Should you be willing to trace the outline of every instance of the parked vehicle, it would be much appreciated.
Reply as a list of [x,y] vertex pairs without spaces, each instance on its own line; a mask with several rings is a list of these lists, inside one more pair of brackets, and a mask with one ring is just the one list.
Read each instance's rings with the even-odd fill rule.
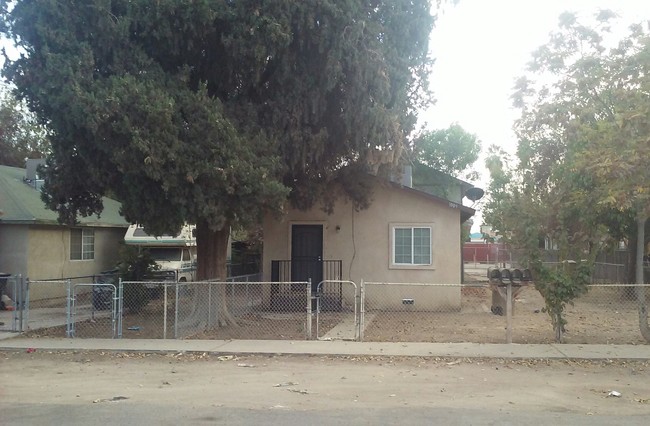
[[185,225],[179,234],[175,236],[164,235],[159,237],[152,236],[146,233],[142,227],[138,225],[131,225],[127,230],[125,237],[125,243],[147,249],[150,255],[155,261],[159,268],[154,275],[153,280],[183,282],[190,281],[194,281],[196,277],[196,240],[194,234],[195,227],[192,225]]

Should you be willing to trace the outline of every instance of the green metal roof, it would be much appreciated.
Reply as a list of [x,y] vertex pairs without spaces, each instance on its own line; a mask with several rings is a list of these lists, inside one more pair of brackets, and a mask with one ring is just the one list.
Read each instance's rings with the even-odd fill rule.
[[[40,197],[40,192],[24,181],[26,169],[0,165],[0,224],[36,224],[57,225],[58,214],[46,208]],[[80,225],[103,227],[125,227],[129,225],[119,213],[121,203],[105,197],[103,199],[104,209],[100,218],[96,215],[77,218]]]

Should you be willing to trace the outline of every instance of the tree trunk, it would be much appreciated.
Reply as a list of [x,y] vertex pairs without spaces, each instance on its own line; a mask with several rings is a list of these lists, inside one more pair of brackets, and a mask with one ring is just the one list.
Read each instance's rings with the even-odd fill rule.
[[558,344],[563,342],[563,327],[561,321],[562,321],[561,316],[560,314],[554,314],[556,315],[554,327],[555,336],[555,340]]
[[[648,216],[640,212],[637,217],[637,237],[635,270],[636,272],[636,284],[644,284],[644,272],[643,257],[645,253],[645,249],[644,245],[645,239],[645,223]],[[648,311],[645,292],[645,287],[637,285],[636,290],[638,304],[639,322],[640,330],[642,335],[647,342],[650,342],[650,326],[648,322]]]
[[[636,269],[635,267],[636,263],[638,240],[637,236],[638,234],[638,229],[636,221],[635,220],[634,226],[630,230],[631,235],[629,236],[628,255],[628,269],[626,267],[627,283],[636,283]],[[634,293],[631,290],[630,293]]]
[[[209,311],[216,317],[215,320],[210,319],[209,323],[218,323],[218,326],[237,325],[236,321],[230,313],[227,302],[227,294],[225,282],[227,278],[227,255],[230,232],[230,227],[226,225],[220,230],[216,231],[210,228],[206,222],[198,222],[196,230],[197,252],[197,280],[201,281],[206,280],[218,281],[220,283],[207,286],[201,290],[206,292],[205,297],[201,299],[207,303],[213,299],[212,294],[216,294],[217,300],[215,308]],[[206,294],[210,291],[210,295]]]

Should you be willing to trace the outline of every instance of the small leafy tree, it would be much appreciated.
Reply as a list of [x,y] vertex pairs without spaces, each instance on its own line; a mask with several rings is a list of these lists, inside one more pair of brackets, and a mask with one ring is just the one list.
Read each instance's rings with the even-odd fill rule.
[[414,152],[417,163],[425,165],[433,169],[454,177],[469,178],[477,178],[476,173],[470,171],[471,166],[477,161],[481,150],[481,143],[477,136],[466,131],[458,124],[454,123],[446,129],[441,129],[422,132],[414,141]]
[[[650,98],[650,32],[645,24],[632,26],[628,36],[611,48],[607,41],[614,13],[601,10],[590,25],[583,25],[575,14],[565,13],[560,16],[559,29],[551,35],[550,41],[535,52],[526,75],[517,81],[513,101],[522,114],[514,126],[519,142],[517,155],[519,161],[508,181],[503,184],[497,162],[492,161],[493,183],[500,188],[498,202],[491,203],[488,217],[516,243],[523,247],[536,271],[535,281],[545,299],[558,339],[565,324],[562,317],[564,306],[584,291],[585,271],[598,253],[627,232],[627,238],[638,243],[637,264],[643,253],[644,225],[648,221],[650,185],[647,163]],[[549,237],[557,244],[560,261],[588,259],[586,263],[578,263],[574,270],[547,270],[540,261],[538,239]],[[639,293],[639,316],[642,335],[650,341],[645,295]],[[637,281],[642,282],[642,274],[637,271]],[[636,216],[636,227],[629,224]],[[629,235],[632,228],[639,234]]]
[[558,268],[551,268],[543,266],[542,261],[531,262],[531,268],[535,281],[536,288],[544,298],[545,304],[543,311],[549,314],[555,334],[555,340],[561,343],[567,322],[563,314],[568,303],[573,307],[573,300],[588,291],[587,285],[590,283],[590,277],[591,265],[587,262],[564,261]]

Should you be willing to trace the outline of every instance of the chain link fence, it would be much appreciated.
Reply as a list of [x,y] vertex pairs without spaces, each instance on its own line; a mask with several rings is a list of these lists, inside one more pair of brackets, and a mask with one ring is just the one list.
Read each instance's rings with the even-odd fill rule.
[[25,285],[25,281],[20,275],[16,276],[5,274],[0,274],[0,331],[9,332],[19,332],[23,331],[23,317],[25,313],[24,307],[25,293],[26,289]]
[[[23,331],[30,333],[30,336],[51,336],[62,337],[66,336],[66,326],[69,314],[67,298],[67,291],[70,281],[68,280],[31,280],[27,279],[26,284],[25,312],[23,323]],[[79,319],[84,317],[80,314]]]
[[[503,296],[495,296],[495,289],[488,284],[450,285],[411,283],[368,283],[363,286],[363,301],[362,321],[364,341],[422,342],[450,342],[505,343],[507,339],[508,318],[504,309],[495,309],[497,300]],[[590,344],[647,344],[640,333],[640,321],[648,321],[648,317],[640,319],[639,308],[641,303],[650,303],[648,285],[595,284],[590,286],[588,292],[566,307],[565,314],[567,322],[564,338],[565,343]],[[544,311],[544,300],[533,284],[513,290],[511,329],[511,342],[516,343],[540,344],[554,342],[554,335],[550,317]]]
[[491,313],[491,292],[487,283],[470,285],[450,284],[366,282],[363,285],[363,341],[419,342],[471,342],[475,341],[489,343],[503,342],[505,334],[505,318]]
[[[112,287],[103,282],[107,278],[102,275],[91,275],[60,280],[42,280],[16,279],[15,289],[8,294],[15,309],[12,331],[23,332],[32,337],[117,337],[119,315],[113,310],[109,310],[109,305],[119,299],[114,287],[109,293],[107,288]],[[115,329],[115,333],[106,331]]]
[[360,287],[352,281],[344,280],[324,280],[317,284],[316,292],[312,296],[311,316],[316,318],[312,322],[314,329],[311,334],[316,340],[361,340],[361,318],[360,314],[361,306],[361,296]]
[[[461,284],[408,283],[325,281],[313,287],[310,282],[269,282],[249,281],[259,276],[235,277],[224,282],[90,282],[86,279],[59,281],[32,281],[8,280],[8,293],[23,291],[25,310],[7,312],[14,330],[13,316],[22,313],[23,330],[31,337],[42,336],[89,338],[113,338],[271,339],[303,340],[308,339],[332,340],[339,339],[385,342],[455,342],[504,343],[508,341],[508,312],[502,308],[503,294],[487,283]],[[638,315],[650,301],[650,285],[592,284],[588,291],[565,308],[566,328],[563,336],[566,343],[589,344],[647,344],[640,331],[649,318]],[[510,323],[510,340],[515,343],[553,343],[555,335],[541,295],[532,284],[513,289]]]
[[[279,339],[300,340],[309,337],[310,331],[307,309],[311,291],[310,282],[273,282],[245,281],[255,276],[231,278],[227,281],[185,282],[174,283],[166,282],[122,282],[124,298],[123,338],[163,338],[238,339]],[[283,293],[280,289],[289,289]]]

